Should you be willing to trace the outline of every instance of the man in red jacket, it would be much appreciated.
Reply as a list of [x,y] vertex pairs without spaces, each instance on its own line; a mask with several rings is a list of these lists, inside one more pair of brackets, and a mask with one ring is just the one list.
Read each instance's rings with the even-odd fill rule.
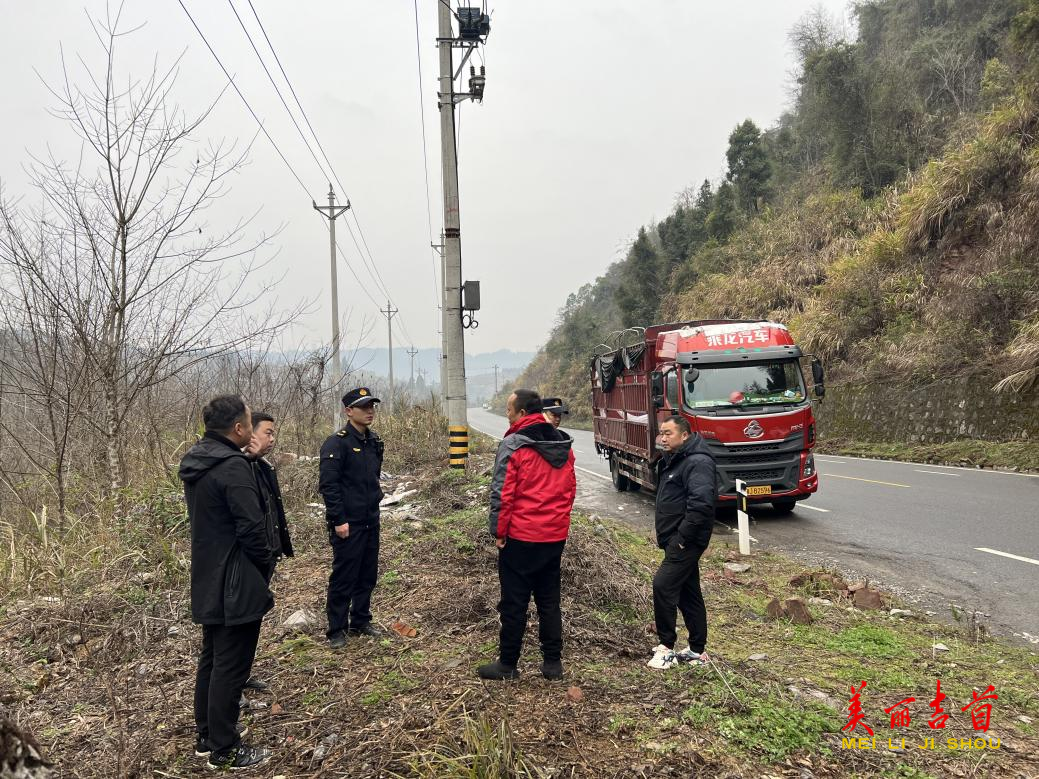
[[562,619],[560,605],[560,573],[561,557],[569,529],[571,512],[576,492],[576,482],[571,437],[544,420],[540,395],[531,390],[519,389],[508,398],[507,410],[510,426],[497,451],[491,487],[489,530],[496,539],[501,596],[498,608],[501,620],[499,660],[478,667],[478,674],[485,679],[515,679],[525,629],[530,598],[533,594],[539,618],[539,637],[543,659],[540,672],[547,679],[562,679]]

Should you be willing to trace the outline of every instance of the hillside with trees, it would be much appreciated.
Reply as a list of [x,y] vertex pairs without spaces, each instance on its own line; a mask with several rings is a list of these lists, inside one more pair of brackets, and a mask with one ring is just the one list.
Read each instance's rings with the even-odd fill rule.
[[[1004,392],[1030,393],[1039,381],[1039,270],[1036,263],[1039,154],[1035,133],[1039,114],[1039,2],[960,0],[873,0],[854,4],[855,35],[847,36],[821,10],[810,13],[788,34],[797,60],[797,80],[789,111],[764,131],[748,119],[734,128],[728,140],[727,173],[721,182],[706,180],[683,193],[665,219],[640,228],[625,257],[567,299],[548,340],[519,382],[550,392],[585,386],[591,352],[617,329],[654,322],[723,317],[775,319],[787,323],[807,350],[823,357],[837,383],[858,379],[913,381],[966,375]],[[572,392],[575,417],[589,412],[586,393]]]

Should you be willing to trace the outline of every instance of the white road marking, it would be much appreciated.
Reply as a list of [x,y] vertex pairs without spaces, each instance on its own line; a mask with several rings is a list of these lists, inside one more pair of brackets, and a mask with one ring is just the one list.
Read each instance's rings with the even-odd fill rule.
[[915,472],[929,474],[940,475],[957,478],[958,474],[918,469],[914,469]]
[[582,472],[587,474],[607,481],[611,481],[611,478],[587,469],[575,465],[575,469]]
[[[1006,470],[1002,470],[986,468],[976,468],[960,466],[951,466],[936,464],[931,464],[929,467],[972,472],[973,473],[982,473],[1012,476],[1020,476],[1034,478],[1039,478],[1039,474],[1035,473],[1022,473]],[[892,464],[911,465],[916,466],[922,464],[898,460],[845,456],[847,460],[852,460]],[[828,462],[836,462],[832,456],[817,454],[815,458]]]
[[1034,559],[996,550],[988,548],[975,548],[975,550],[992,554],[1012,559],[1037,565],[1039,565],[1039,560]]
[[828,463],[841,464],[846,464],[846,461],[844,460],[831,459],[831,458],[821,455],[816,455],[816,458]]
[[804,508],[819,512],[826,513],[830,513],[831,510],[807,504],[803,502],[798,503],[798,508]]

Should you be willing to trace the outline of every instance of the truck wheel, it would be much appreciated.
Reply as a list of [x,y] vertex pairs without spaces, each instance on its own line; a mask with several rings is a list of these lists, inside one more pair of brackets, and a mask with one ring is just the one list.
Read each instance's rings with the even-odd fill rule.
[[615,489],[619,492],[623,492],[629,490],[631,483],[629,477],[620,472],[618,459],[615,455],[611,455],[610,462],[611,478]]
[[796,500],[780,500],[778,501],[772,501],[772,506],[776,513],[780,515],[789,515],[794,511],[796,504]]

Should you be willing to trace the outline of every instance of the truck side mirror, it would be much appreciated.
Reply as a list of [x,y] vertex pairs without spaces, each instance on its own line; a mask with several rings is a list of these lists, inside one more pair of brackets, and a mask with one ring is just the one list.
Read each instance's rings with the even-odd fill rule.
[[825,395],[825,385],[824,370],[821,361],[817,358],[813,358],[811,365],[814,385],[814,392],[817,398],[822,399]]
[[652,402],[655,408],[662,408],[664,404],[664,390],[663,373],[656,371],[650,373],[650,382]]

